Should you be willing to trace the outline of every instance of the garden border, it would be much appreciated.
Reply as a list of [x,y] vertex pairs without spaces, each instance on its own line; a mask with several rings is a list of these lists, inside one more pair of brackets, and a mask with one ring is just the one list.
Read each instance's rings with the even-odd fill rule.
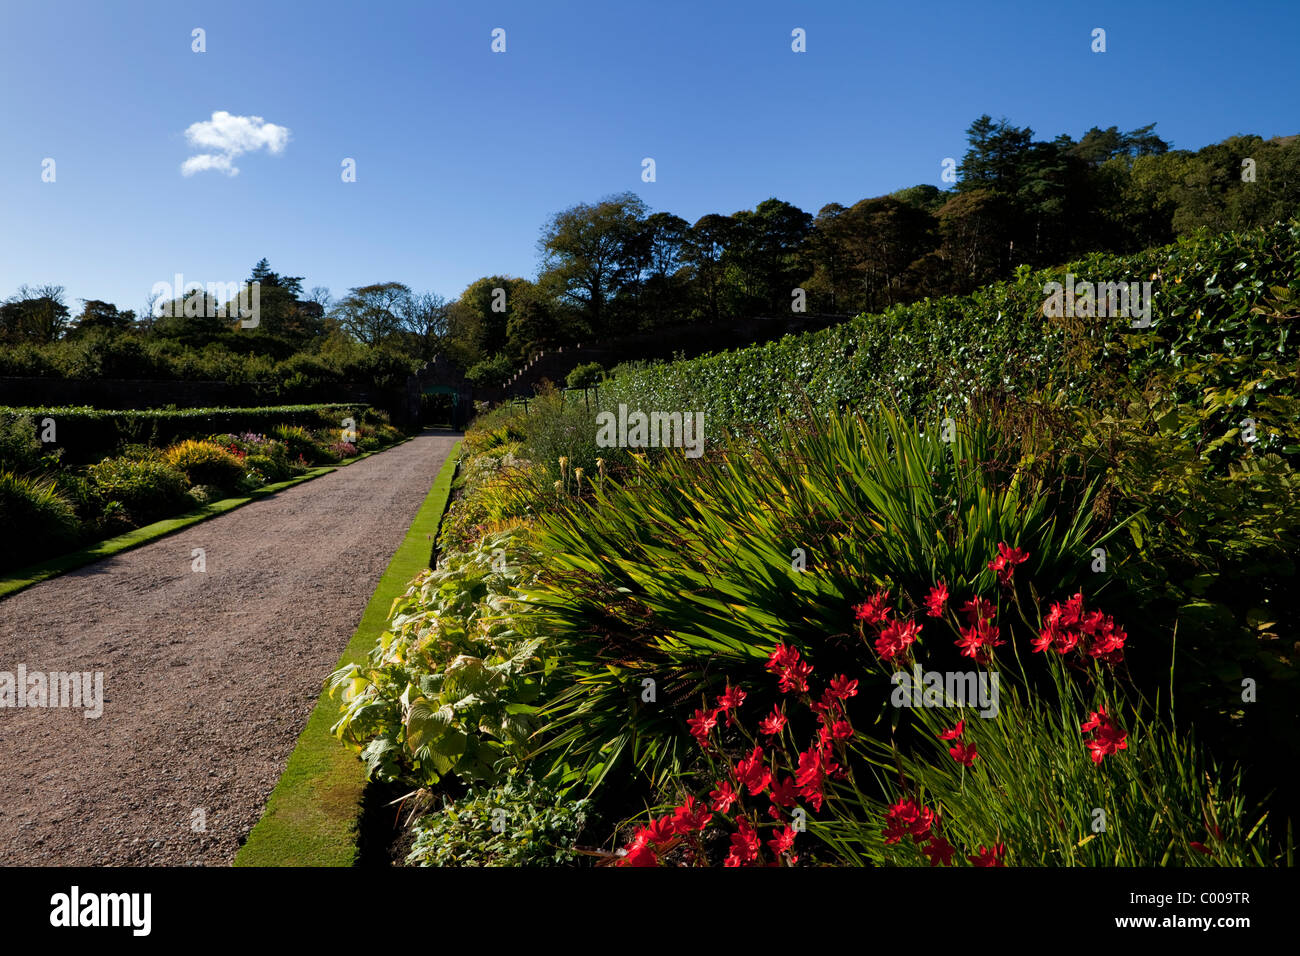
[[298,476],[255,489],[245,495],[215,501],[187,513],[136,528],[117,536],[93,543],[81,549],[0,575],[0,601],[31,586],[98,560],[130,550],[225,513],[258,499],[339,469],[407,442],[414,436],[407,436],[390,445],[361,454],[332,465],[318,466]]
[[[339,715],[339,704],[324,688],[267,803],[263,814],[236,855],[233,866],[352,866],[357,862],[359,826],[366,776],[362,763],[329,731]],[[427,566],[448,504],[459,463],[460,440],[452,447],[429,492],[379,582],[337,667],[363,662],[388,623],[394,601],[404,593],[411,579]]]

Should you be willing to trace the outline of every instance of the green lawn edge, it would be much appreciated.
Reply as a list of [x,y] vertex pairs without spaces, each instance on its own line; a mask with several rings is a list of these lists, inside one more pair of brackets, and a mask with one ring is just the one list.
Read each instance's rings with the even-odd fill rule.
[[269,495],[336,470],[409,441],[409,437],[390,445],[343,460],[337,465],[319,466],[293,478],[260,487],[244,495],[211,502],[188,513],[159,521],[92,544],[84,548],[19,569],[0,576],[0,600],[36,584],[93,562],[141,546]]
[[[366,777],[362,762],[329,731],[339,715],[340,702],[323,690],[260,819],[236,855],[233,866],[271,867],[280,866],[347,867],[356,863],[358,826]],[[449,500],[461,443],[457,441],[364,610],[361,620],[337,666],[363,661],[386,627],[393,603],[406,589],[410,580],[427,567],[432,547]]]

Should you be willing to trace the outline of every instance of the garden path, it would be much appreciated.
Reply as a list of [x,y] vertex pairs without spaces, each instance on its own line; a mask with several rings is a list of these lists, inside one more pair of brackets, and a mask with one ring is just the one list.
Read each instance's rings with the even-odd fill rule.
[[[227,865],[256,823],[323,686],[359,622],[364,608],[458,436],[425,432],[413,440],[149,544],[71,571],[0,601],[0,673],[103,672],[102,716],[87,719],[82,709],[0,709],[0,865]],[[203,549],[205,571],[194,570],[194,549]]]

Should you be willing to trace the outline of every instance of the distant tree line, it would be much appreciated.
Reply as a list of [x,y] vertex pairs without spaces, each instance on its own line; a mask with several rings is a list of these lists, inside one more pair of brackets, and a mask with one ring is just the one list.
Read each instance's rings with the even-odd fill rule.
[[652,212],[638,196],[625,192],[558,212],[544,225],[538,244],[540,264],[536,280],[497,274],[473,281],[454,301],[392,281],[357,287],[336,301],[322,286],[305,293],[301,277],[277,274],[263,258],[248,277],[261,288],[258,327],[243,330],[203,291],[169,303],[159,318],[152,300],[139,315],[99,300],[83,300],[80,315],[72,316],[60,286],[23,287],[0,306],[0,342],[38,344],[133,334],[197,348],[215,347],[284,360],[298,353],[383,350],[416,364],[444,354],[482,382],[500,380],[537,349],[664,326],[790,312],[799,297],[806,312],[854,314],[928,296],[961,293],[1011,273],[1017,265],[1050,266],[1092,251],[1124,252],[1162,244],[1197,228],[1238,229],[1295,215],[1300,205],[1300,137],[1236,136],[1193,152],[1173,149],[1148,125],[1128,132],[1094,127],[1081,136],[1036,140],[1033,130],[983,115],[967,129],[968,147],[947,190],[923,184],[845,205],[831,201],[814,215],[775,197],[729,215],[710,213],[691,223],[669,212]]

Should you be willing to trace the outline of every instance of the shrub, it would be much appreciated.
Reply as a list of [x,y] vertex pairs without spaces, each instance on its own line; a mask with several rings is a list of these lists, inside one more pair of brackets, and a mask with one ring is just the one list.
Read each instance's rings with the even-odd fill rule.
[[480,386],[498,386],[503,384],[515,369],[508,356],[503,353],[499,353],[491,357],[483,360],[468,369],[465,376],[469,383]]
[[105,502],[115,501],[121,504],[136,521],[145,523],[183,511],[188,504],[186,496],[187,479],[183,471],[165,461],[153,459],[134,460],[126,458],[110,458],[88,468],[87,476],[97,496]]
[[330,452],[316,440],[306,428],[299,426],[282,426],[275,427],[273,434],[287,446],[288,458],[297,460],[301,456],[308,464],[316,465],[335,460]]
[[53,482],[46,478],[37,479],[18,475],[6,470],[0,470],[0,525],[5,531],[0,537],[0,567],[14,568],[62,551],[74,542],[78,529],[78,522],[72,505],[59,494]]
[[437,569],[421,573],[393,606],[390,628],[365,663],[345,666],[331,676],[330,689],[343,692],[343,714],[332,729],[341,739],[359,750],[372,778],[428,787],[452,772],[463,781],[497,782],[506,756],[520,757],[535,726],[529,706],[539,694],[537,650],[541,642],[521,636],[503,612],[516,585],[533,575],[516,531],[489,536],[470,552],[442,554]]
[[292,475],[292,470],[286,462],[267,455],[251,454],[245,459],[245,467],[251,470],[255,470],[271,482],[284,481]]
[[603,378],[604,372],[603,366],[597,361],[576,366],[566,377],[566,385],[572,388],[585,388],[596,385]]
[[7,417],[0,415],[0,466],[15,473],[20,473],[37,470],[42,466],[43,447],[38,437],[38,431],[34,420],[25,416]]
[[553,866],[568,863],[578,857],[573,846],[586,823],[591,808],[588,800],[567,798],[533,779],[512,776],[497,786],[475,788],[437,813],[421,817],[414,826],[415,840],[406,862],[415,866]]
[[168,465],[184,473],[190,483],[196,485],[214,485],[223,489],[237,488],[244,474],[244,465],[238,456],[226,448],[208,441],[186,440],[167,449],[164,453],[164,459]]

